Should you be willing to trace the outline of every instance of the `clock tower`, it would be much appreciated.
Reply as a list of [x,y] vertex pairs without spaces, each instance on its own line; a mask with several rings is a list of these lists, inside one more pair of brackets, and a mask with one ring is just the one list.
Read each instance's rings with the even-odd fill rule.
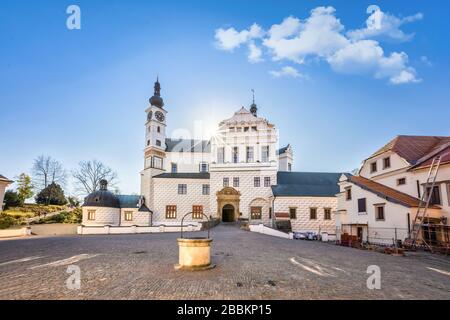
[[164,172],[166,153],[165,154],[166,146],[165,142],[166,134],[166,116],[167,112],[164,108],[164,103],[160,93],[161,87],[158,78],[154,85],[154,94],[149,100],[149,105],[146,110],[145,137],[144,162],[144,168],[141,174],[141,195],[145,197],[145,202],[149,208],[153,208],[153,177]]
[[166,147],[165,143],[166,133],[166,114],[167,112],[164,108],[164,103],[160,93],[161,87],[158,78],[154,86],[154,95],[149,100],[150,104],[146,111],[147,119],[146,124],[145,147],[145,168],[152,168],[162,170],[164,167],[165,151]]

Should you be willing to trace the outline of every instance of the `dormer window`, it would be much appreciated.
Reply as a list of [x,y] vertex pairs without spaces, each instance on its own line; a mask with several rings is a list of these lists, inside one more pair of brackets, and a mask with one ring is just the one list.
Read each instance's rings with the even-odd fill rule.
[[234,132],[235,131],[235,127],[230,127],[229,130],[230,132]]
[[156,140],[156,146],[160,147],[161,145],[161,141],[160,140]]
[[249,127],[244,127],[244,132],[248,132],[249,131]]
[[242,127],[237,127],[236,130],[237,128],[237,132],[242,132]]
[[386,157],[388,158],[384,158],[383,161],[383,169],[387,169],[391,167],[390,157]]
[[370,172],[373,173],[377,172],[377,162],[372,162],[370,165]]
[[252,129],[252,131],[257,131],[257,127],[255,126],[253,126]]

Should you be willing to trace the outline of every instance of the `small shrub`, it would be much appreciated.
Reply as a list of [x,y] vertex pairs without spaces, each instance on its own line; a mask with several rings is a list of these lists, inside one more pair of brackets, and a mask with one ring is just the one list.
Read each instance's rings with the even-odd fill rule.
[[18,193],[11,190],[9,190],[5,192],[4,197],[5,209],[7,209],[11,207],[19,206],[22,204],[19,196]]
[[19,223],[19,221],[11,216],[4,214],[0,214],[0,229],[6,229],[12,226],[20,224]]

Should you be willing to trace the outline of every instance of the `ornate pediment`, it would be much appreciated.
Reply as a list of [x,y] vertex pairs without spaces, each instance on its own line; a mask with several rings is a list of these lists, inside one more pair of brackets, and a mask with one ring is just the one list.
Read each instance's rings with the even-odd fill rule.
[[231,187],[226,187],[216,193],[218,196],[221,195],[231,195],[240,196],[240,192],[235,189]]

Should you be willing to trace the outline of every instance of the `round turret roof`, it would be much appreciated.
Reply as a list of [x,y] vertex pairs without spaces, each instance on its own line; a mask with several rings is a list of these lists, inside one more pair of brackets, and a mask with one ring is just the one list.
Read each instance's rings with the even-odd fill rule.
[[90,194],[86,197],[84,201],[83,206],[90,207],[101,207],[116,208],[120,208],[120,202],[118,198],[111,192],[107,190],[107,180],[100,180],[100,190],[95,191]]

